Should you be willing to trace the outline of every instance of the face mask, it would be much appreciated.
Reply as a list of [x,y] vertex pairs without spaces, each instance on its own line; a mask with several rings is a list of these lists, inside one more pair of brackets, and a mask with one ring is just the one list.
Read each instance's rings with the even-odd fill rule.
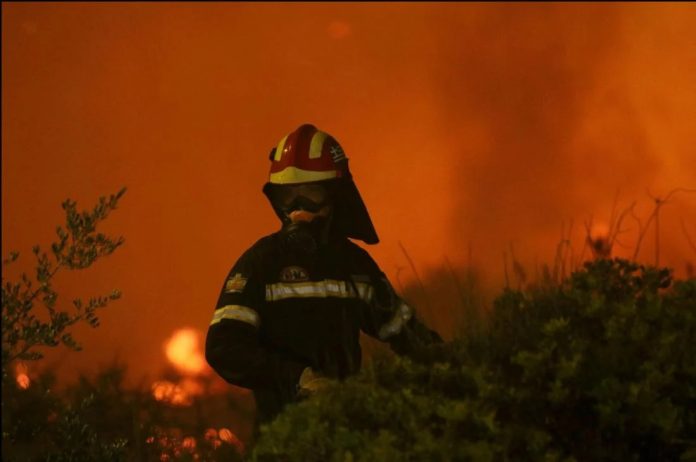
[[316,253],[321,245],[326,243],[331,215],[326,203],[317,203],[303,196],[298,196],[287,206],[282,209],[284,214],[283,227],[281,231],[282,245],[286,251],[298,255],[312,255]]

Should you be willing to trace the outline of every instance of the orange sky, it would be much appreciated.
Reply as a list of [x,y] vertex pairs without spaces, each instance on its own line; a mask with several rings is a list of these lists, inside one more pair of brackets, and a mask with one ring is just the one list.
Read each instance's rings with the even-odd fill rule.
[[[551,260],[563,224],[573,220],[579,245],[583,219],[607,219],[617,189],[623,206],[636,199],[643,217],[651,206],[645,190],[661,195],[674,187],[696,188],[696,7],[692,4],[404,4],[252,3],[46,4],[2,3],[2,253],[19,249],[27,265],[33,243],[48,243],[62,218],[61,201],[69,196],[85,207],[101,196],[128,187],[119,210],[108,220],[106,228],[127,238],[124,247],[83,274],[62,274],[57,281],[66,300],[121,288],[125,297],[102,313],[102,326],[95,330],[77,329],[86,351],[50,355],[66,374],[89,369],[117,355],[130,363],[132,376],[156,375],[166,360],[162,345],[175,329],[186,326],[205,332],[221,285],[232,262],[258,238],[279,226],[261,191],[269,169],[268,151],[286,134],[307,121],[336,136],[351,159],[351,167],[382,241],[370,251],[390,277],[407,264],[397,242],[402,242],[424,274],[442,264],[445,254],[458,266],[464,263],[470,241],[474,260],[490,285],[501,284],[503,251],[513,241],[517,255],[526,264]],[[661,260],[683,274],[685,262],[696,258],[681,229],[681,219],[696,241],[696,194],[681,194],[663,210]],[[651,262],[651,241],[640,255]]]

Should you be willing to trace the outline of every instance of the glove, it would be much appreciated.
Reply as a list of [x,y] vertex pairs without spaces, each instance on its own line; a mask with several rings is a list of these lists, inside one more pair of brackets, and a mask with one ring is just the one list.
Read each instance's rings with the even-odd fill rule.
[[311,367],[306,367],[301,374],[297,388],[298,388],[298,397],[307,397],[312,395],[321,390],[326,388],[331,382],[329,379],[320,374],[314,372]]

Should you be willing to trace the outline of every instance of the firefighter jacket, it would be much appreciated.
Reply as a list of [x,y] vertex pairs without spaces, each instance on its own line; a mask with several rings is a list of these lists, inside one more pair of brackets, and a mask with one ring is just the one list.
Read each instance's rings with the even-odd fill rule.
[[441,342],[439,335],[428,329],[416,319],[411,308],[397,296],[384,274],[365,250],[344,237],[334,239],[312,258],[287,255],[281,250],[278,232],[259,240],[241,256],[229,273],[220,294],[206,340],[206,359],[215,371],[229,383],[253,390],[257,407],[257,421],[262,422],[273,418],[285,404],[297,400],[299,378],[306,366],[329,378],[342,379],[358,371],[361,364],[360,331],[389,343],[394,352],[407,355],[420,345]]

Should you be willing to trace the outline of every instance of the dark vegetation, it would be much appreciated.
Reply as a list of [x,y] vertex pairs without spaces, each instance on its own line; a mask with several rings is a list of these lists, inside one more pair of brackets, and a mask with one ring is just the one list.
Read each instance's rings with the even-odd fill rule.
[[204,394],[194,398],[186,406],[176,405],[155,399],[149,387],[126,388],[123,383],[126,366],[115,364],[99,372],[93,379],[82,377],[59,396],[53,392],[54,380],[50,372],[43,374],[26,389],[19,388],[14,380],[7,380],[3,385],[3,461],[10,461],[180,461],[241,461],[242,444],[232,432],[218,431],[231,416],[251,419],[251,410],[241,408],[235,395]]
[[[673,280],[671,270],[608,257],[624,213],[617,216],[605,242],[589,241],[593,259],[579,267],[568,260],[569,246],[560,244],[558,260],[532,281],[510,251],[512,276],[490,309],[483,309],[483,297],[477,290],[477,275],[470,270],[460,279],[448,262],[438,279],[449,281],[463,307],[455,340],[421,351],[412,358],[399,358],[381,349],[375,350],[363,373],[291,407],[264,428],[253,449],[245,451],[248,460],[263,461],[696,461],[696,279]],[[2,281],[2,461],[242,461],[245,448],[232,433],[219,430],[232,419],[251,421],[254,412],[240,404],[239,394],[209,394],[210,382],[202,378],[205,391],[183,406],[155,398],[149,386],[124,387],[125,366],[117,363],[91,378],[83,377],[59,394],[50,370],[22,385],[16,374],[18,364],[40,360],[40,347],[66,346],[77,349],[79,345],[69,334],[70,326],[82,321],[98,326],[97,311],[118,297],[118,292],[73,303],[71,310],[61,310],[51,280],[57,269],[82,269],[116,250],[124,241],[99,234],[96,226],[115,208],[123,191],[78,214],[75,202],[65,201],[66,227],[58,229],[58,241],[51,246],[51,256],[35,248],[37,270],[33,280],[23,275],[19,283]],[[418,284],[401,290],[407,296],[439,291],[418,279]],[[15,262],[18,254],[12,254],[4,264]],[[164,378],[177,382],[175,371]]]
[[[32,249],[36,260],[34,275],[21,274],[18,282],[6,280],[5,272],[20,256],[14,251],[3,262],[2,307],[2,461],[101,462],[116,461],[217,460],[232,461],[241,459],[242,443],[223,423],[232,417],[249,421],[253,416],[233,389],[228,395],[209,394],[212,378],[198,377],[202,393],[192,397],[184,406],[165,399],[156,399],[150,386],[124,387],[125,365],[115,364],[101,371],[93,378],[81,377],[64,392],[57,393],[54,374],[49,368],[30,380],[19,372],[42,357],[41,349],[62,345],[78,351],[82,348],[70,333],[70,326],[84,322],[95,328],[99,325],[98,311],[120,297],[118,289],[105,296],[95,296],[86,301],[76,299],[67,308],[52,284],[57,271],[84,269],[118,249],[124,242],[123,238],[111,238],[98,231],[99,226],[117,206],[124,193],[124,189],[107,198],[102,197],[92,210],[78,211],[75,201],[67,200],[62,204],[66,218],[65,225],[56,227],[57,239],[46,253],[38,245]],[[176,384],[182,378],[174,371],[169,371],[162,378]]]
[[508,460],[521,461],[615,461],[696,460],[696,355],[692,354],[696,339],[696,280],[672,281],[669,270],[640,266],[629,261],[604,259],[591,262],[558,285],[528,290],[506,290],[496,300],[486,322],[474,327],[455,341],[423,351],[415,359],[385,358],[375,361],[363,373],[306,402],[291,407],[263,430],[252,460],[325,461],[363,460],[482,461]]

